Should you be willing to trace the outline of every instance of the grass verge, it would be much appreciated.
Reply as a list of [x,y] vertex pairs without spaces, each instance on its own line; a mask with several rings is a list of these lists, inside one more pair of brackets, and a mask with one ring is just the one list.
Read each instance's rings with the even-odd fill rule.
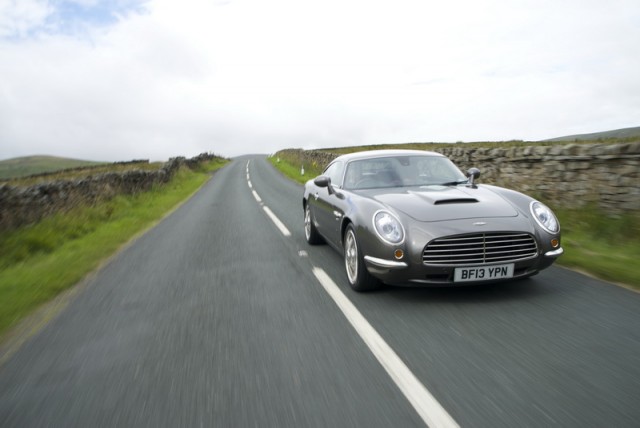
[[303,173],[300,165],[296,165],[297,161],[296,159],[288,159],[285,157],[279,156],[281,157],[269,157],[268,160],[287,177],[303,185],[307,181],[318,176],[322,171],[321,167],[306,166]]
[[601,279],[628,285],[640,291],[640,266],[637,262],[640,258],[640,212],[630,212],[618,217],[606,216],[601,210],[592,207],[579,210],[565,210],[559,209],[556,213],[559,218],[562,229],[562,245],[565,251],[558,261],[561,265],[581,270]]
[[203,165],[196,171],[181,169],[171,181],[148,192],[135,195],[120,196],[92,207],[81,207],[67,213],[50,217],[36,224],[0,235],[0,337],[37,307],[77,283],[134,236],[149,228],[175,207],[194,193],[209,177],[211,172],[223,166],[227,162],[221,159]]
[[[616,217],[608,216],[596,207],[588,207],[580,210],[556,210],[562,229],[562,246],[566,252],[557,260],[559,265],[577,269],[601,279],[627,285],[640,291],[640,264],[636,262],[640,259],[640,212],[634,212]],[[310,170],[301,175],[298,167],[281,157],[279,163],[273,156],[269,161],[286,176],[295,181],[302,183],[318,175],[321,171]]]

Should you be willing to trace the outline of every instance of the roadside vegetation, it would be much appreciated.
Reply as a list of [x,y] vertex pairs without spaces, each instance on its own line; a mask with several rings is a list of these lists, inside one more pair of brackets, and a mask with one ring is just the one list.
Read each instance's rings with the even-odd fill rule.
[[[72,180],[86,177],[89,175],[97,175],[105,173],[123,173],[127,171],[136,170],[154,171],[163,168],[164,162],[155,162],[151,163],[145,160],[137,161],[79,166],[74,166],[67,168],[55,169],[48,172],[36,173],[29,175],[24,171],[30,171],[37,166],[30,166],[23,169],[14,171],[15,175],[13,178],[0,179],[0,185],[4,183],[15,186],[27,186],[37,184],[43,181],[47,181]],[[55,168],[51,164],[50,168]]]
[[[521,147],[526,145],[547,146],[558,145],[558,142],[547,141],[535,142],[527,142],[520,140],[512,140],[497,142],[481,142],[433,143],[385,144],[316,149],[320,151],[340,155],[369,150],[401,149],[433,151],[437,149],[461,147],[465,149],[474,148],[502,148]],[[316,164],[308,164],[295,155],[284,150],[277,153],[269,159],[274,165],[290,178],[299,183],[303,183],[320,174],[326,165]],[[637,141],[639,137],[625,137],[623,138],[605,138],[589,141],[582,140],[562,141],[566,144],[613,144]],[[304,167],[304,174],[300,173]]]
[[22,177],[66,169],[103,165],[105,163],[56,157],[52,156],[28,156],[0,161],[0,180],[15,177]]
[[268,158],[271,163],[287,177],[303,185],[307,181],[320,175],[323,169],[327,165],[302,165],[299,159],[289,157],[285,154],[278,154],[277,156],[273,156]]
[[568,210],[560,209],[556,210],[562,229],[562,245],[566,252],[558,260],[558,264],[580,270],[602,279],[627,285],[640,290],[640,264],[636,261],[640,260],[640,212],[630,212],[616,217],[608,216],[596,207],[588,207],[580,210]]
[[93,206],[78,207],[69,212],[48,217],[38,223],[0,234],[0,337],[38,306],[48,301],[64,290],[74,285],[135,236],[145,231],[192,194],[210,177],[211,173],[226,164],[227,160],[219,159],[202,164],[195,170],[181,168],[169,183],[157,186],[150,191],[132,195],[121,195]]
[[[556,146],[560,143],[557,141],[545,141],[531,142],[519,140],[511,140],[507,141],[479,142],[436,143],[436,142],[396,144],[387,144],[334,148],[320,149],[323,151],[339,154],[346,154],[366,150],[399,149],[424,150],[428,151],[438,149],[456,147],[462,147],[466,149],[473,148],[504,148],[528,146]],[[563,140],[561,144],[610,144],[623,143],[637,141],[638,137],[613,138],[602,138],[595,140]]]
[[[556,206],[555,212],[559,219],[562,230],[562,246],[566,252],[558,259],[557,264],[575,269],[605,280],[626,285],[640,290],[640,256],[640,212],[631,212],[616,216],[608,215],[596,206],[579,209],[565,209]],[[301,173],[300,159],[288,157],[286,153],[280,152],[269,158],[270,162],[285,175],[295,181],[302,184],[320,174],[326,165],[304,165],[304,174]],[[395,148],[426,150],[453,146],[450,144],[423,143],[414,143],[402,145],[383,145],[329,149],[321,149],[324,151],[341,154],[364,150]],[[497,143],[465,143],[465,147],[508,147],[512,145],[523,145],[521,141]],[[603,141],[594,141],[601,144],[625,142],[627,139],[610,139]],[[575,141],[579,144],[595,143],[593,142]],[[549,145],[558,143],[529,143]]]

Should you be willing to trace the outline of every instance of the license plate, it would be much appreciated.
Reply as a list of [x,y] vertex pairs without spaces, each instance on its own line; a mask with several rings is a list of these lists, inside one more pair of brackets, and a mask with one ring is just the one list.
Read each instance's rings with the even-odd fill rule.
[[505,264],[503,265],[484,266],[474,267],[468,267],[456,268],[454,272],[454,282],[485,281],[508,278],[513,278],[514,264]]

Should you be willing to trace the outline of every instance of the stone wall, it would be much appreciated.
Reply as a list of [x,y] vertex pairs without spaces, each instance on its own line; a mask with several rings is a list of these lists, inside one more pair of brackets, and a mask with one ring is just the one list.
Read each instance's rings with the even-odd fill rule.
[[640,142],[615,144],[574,144],[562,145],[483,149],[444,148],[438,151],[449,157],[464,171],[474,166],[482,171],[480,182],[511,188],[538,198],[553,207],[576,208],[596,205],[610,213],[616,213],[633,210],[640,210]]
[[44,181],[39,184],[25,187],[8,184],[0,185],[0,231],[7,230],[33,223],[47,216],[83,205],[91,205],[101,201],[107,200],[119,194],[134,194],[150,190],[155,185],[167,183],[181,167],[194,169],[201,163],[218,157],[214,155],[202,154],[195,158],[187,159],[182,157],[172,158],[159,169],[153,171],[136,169],[120,173],[115,172],[90,175],[80,179],[72,180]]
[[[98,164],[94,165],[75,167],[62,169],[50,172],[46,172],[28,175],[28,178],[38,181],[51,181],[53,176],[54,177],[67,173],[80,172],[85,175],[89,175],[93,169],[94,170],[103,169],[106,164]],[[136,160],[115,162],[110,164],[119,166],[126,165],[133,167],[137,165],[149,165],[149,159],[138,159]],[[2,180],[3,183],[10,184],[13,182],[19,182],[26,177],[19,177],[17,178],[11,178]]]
[[[461,144],[455,147],[449,146],[435,150],[450,158],[463,171],[475,166],[481,170],[481,176],[478,182],[506,187],[523,192],[539,199],[554,208],[578,208],[596,205],[611,214],[640,209],[640,141],[636,142],[613,144],[579,144],[536,146],[519,146],[504,148],[467,148]],[[325,152],[296,150],[300,160],[308,165],[314,162],[325,165],[337,155]]]

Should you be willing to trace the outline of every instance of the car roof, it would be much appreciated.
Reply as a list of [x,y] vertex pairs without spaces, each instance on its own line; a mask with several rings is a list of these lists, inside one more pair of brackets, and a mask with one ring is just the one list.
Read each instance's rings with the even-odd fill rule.
[[398,156],[425,156],[446,157],[438,152],[417,150],[395,149],[386,149],[384,150],[370,150],[351,153],[339,156],[340,157],[335,158],[333,162],[338,161],[348,162],[354,160],[371,159],[376,158]]

